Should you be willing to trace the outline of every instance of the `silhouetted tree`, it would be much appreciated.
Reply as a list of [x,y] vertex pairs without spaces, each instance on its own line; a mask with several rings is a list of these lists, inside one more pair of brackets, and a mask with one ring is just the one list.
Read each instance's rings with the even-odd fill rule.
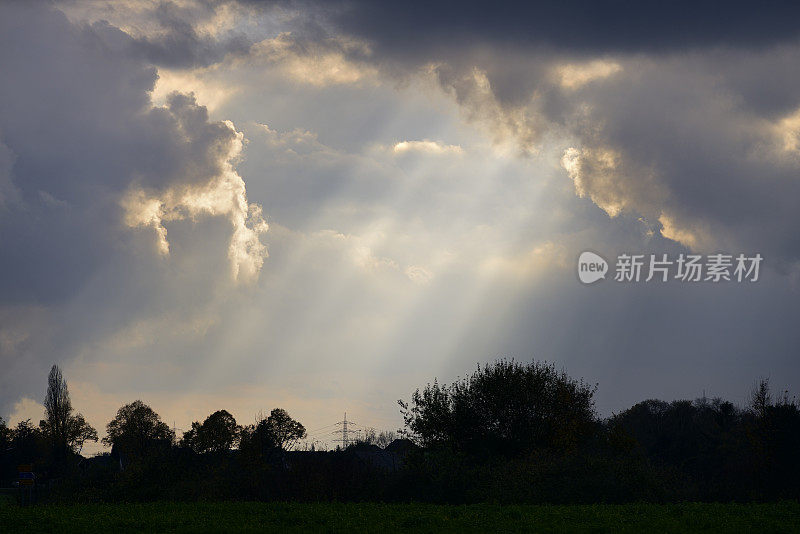
[[98,435],[96,430],[86,422],[84,417],[80,412],[69,419],[66,427],[67,443],[70,450],[79,454],[82,450],[83,445],[87,441],[98,442]]
[[122,406],[118,411],[116,416],[107,426],[107,436],[102,439],[103,443],[111,446],[131,455],[142,456],[159,444],[170,444],[174,438],[174,434],[167,424],[161,421],[160,416],[139,399],[129,404]]
[[242,431],[241,448],[248,452],[264,453],[272,449],[293,450],[297,443],[307,435],[303,425],[290,417],[286,410],[279,408],[274,408],[266,419],[262,419],[254,425],[250,425]]
[[305,438],[306,434],[306,430],[302,424],[290,417],[286,410],[280,408],[276,408],[271,411],[270,415],[263,423],[266,427],[269,434],[278,448],[284,450],[290,450],[294,448],[299,440]]
[[0,455],[4,452],[9,448],[11,444],[12,430],[8,428],[6,423],[4,419],[0,416]]
[[46,443],[42,432],[31,423],[30,418],[19,422],[15,428],[11,431],[11,447],[14,453],[14,457],[17,462],[24,463],[33,463],[42,458]]
[[590,436],[596,424],[592,398],[596,388],[556,370],[553,365],[536,362],[524,364],[511,360],[500,360],[476,370],[472,375],[449,386],[441,386],[436,382],[413,394],[411,404],[399,401],[406,428],[405,432],[421,446],[447,446],[468,452],[499,453],[515,453],[542,447],[571,448]]
[[229,450],[237,444],[240,438],[241,428],[231,414],[225,410],[219,410],[208,416],[203,423],[193,422],[191,430],[185,432],[180,445],[188,447],[199,453],[208,452],[217,452]]
[[45,412],[45,419],[40,422],[40,427],[44,433],[50,440],[56,455],[60,456],[65,454],[67,446],[67,427],[72,408],[66,381],[64,380],[60,369],[57,365],[53,365],[48,376],[48,385],[44,402]]
[[367,428],[365,431],[364,436],[357,441],[358,443],[362,443],[370,445],[374,445],[379,447],[384,448],[394,441],[397,437],[395,432],[391,431],[383,431],[379,432],[374,428]]
[[760,418],[765,416],[769,407],[772,405],[772,398],[769,385],[769,379],[761,379],[757,387],[753,391],[751,397],[751,409],[754,414]]
[[771,497],[780,497],[793,498],[796,494],[797,481],[800,477],[800,421],[800,406],[795,398],[790,398],[787,391],[778,401],[773,401],[768,380],[764,379],[759,384],[752,396],[751,411],[754,417],[750,430],[751,443],[757,456],[756,469],[759,478]]
[[55,458],[59,461],[63,460],[68,452],[80,452],[85,441],[90,440],[97,442],[98,438],[96,430],[88,424],[82,414],[73,415],[73,410],[67,385],[58,366],[54,364],[48,376],[48,386],[44,402],[45,412],[45,419],[40,421],[40,429],[51,445]]
[[200,453],[204,451],[199,442],[199,437],[202,425],[199,421],[193,421],[189,430],[184,433],[177,446],[193,449],[196,452]]
[[711,472],[722,470],[733,449],[741,444],[741,413],[731,403],[716,399],[701,398],[695,401],[681,400],[669,403],[656,400],[644,401],[609,419],[608,426],[618,426],[633,438],[640,451],[653,461],[678,467],[692,474],[705,477]]
[[181,499],[418,500],[436,502],[570,502],[796,500],[800,495],[800,404],[787,393],[772,395],[765,379],[755,386],[749,408],[740,409],[725,400],[705,398],[673,401],[647,400],[601,422],[595,419],[592,387],[547,364],[499,360],[448,386],[435,382],[415,392],[409,403],[400,402],[406,434],[425,447],[420,449],[407,439],[395,440],[383,451],[376,450],[395,438],[393,433],[370,429],[346,452],[289,453],[306,434],[304,426],[278,408],[242,430],[228,411],[216,411],[184,433],[181,445],[202,453],[217,451],[225,454],[198,454],[171,448],[173,433],[152,409],[139,400],[121,407],[107,427],[108,435],[103,441],[114,448],[111,455],[74,462],[75,469],[55,469],[51,456],[56,438],[68,449],[79,450],[83,441],[97,437],[80,414],[73,415],[67,387],[57,367],[51,372],[47,397],[48,415],[37,428],[27,419],[10,430],[0,418],[0,480],[16,476],[16,465],[31,463],[40,480],[58,476],[62,481],[47,490],[54,500],[119,499],[130,500]]

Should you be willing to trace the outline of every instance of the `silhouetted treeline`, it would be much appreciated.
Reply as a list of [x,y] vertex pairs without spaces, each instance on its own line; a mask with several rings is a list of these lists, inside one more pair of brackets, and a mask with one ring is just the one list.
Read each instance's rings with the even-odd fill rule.
[[399,401],[404,423],[401,440],[389,433],[373,434],[341,451],[296,450],[306,433],[304,426],[279,407],[252,425],[240,426],[229,412],[219,409],[178,438],[151,408],[139,400],[121,407],[108,426],[104,440],[112,452],[90,458],[80,456],[81,443],[98,436],[79,414],[73,414],[65,382],[56,366],[49,377],[45,419],[36,427],[28,421],[9,429],[0,421],[0,484],[7,486],[14,477],[17,464],[32,463],[49,499],[72,501],[235,499],[288,500],[408,500],[438,502],[590,502],[800,499],[800,406],[786,394],[773,399],[767,380],[758,383],[746,408],[718,399],[667,402],[649,399],[607,419],[599,419],[592,404],[596,387],[574,379],[551,365],[500,360],[446,386],[436,381],[413,393],[409,402]]

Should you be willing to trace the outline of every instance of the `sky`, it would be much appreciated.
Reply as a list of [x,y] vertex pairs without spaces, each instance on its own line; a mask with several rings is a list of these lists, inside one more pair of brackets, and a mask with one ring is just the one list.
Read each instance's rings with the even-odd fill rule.
[[[154,2],[61,1],[2,2],[0,9],[0,416],[10,423],[41,418],[47,371],[58,363],[69,385],[73,404],[102,435],[119,406],[140,398],[179,430],[221,408],[246,425],[274,407],[284,407],[322,442],[333,444],[329,426],[347,415],[363,427],[394,430],[403,424],[396,403],[435,378],[446,384],[499,357],[547,361],[597,386],[597,415],[607,416],[648,398],[675,399],[720,396],[745,406],[755,382],[767,376],[776,392],[800,388],[800,28],[798,7],[790,3],[637,2],[468,3],[199,0]],[[619,254],[716,255],[763,257],[756,282],[616,282],[613,271]],[[577,259],[587,249],[609,260],[609,276],[589,286],[578,281]],[[85,453],[105,450],[91,443]]]

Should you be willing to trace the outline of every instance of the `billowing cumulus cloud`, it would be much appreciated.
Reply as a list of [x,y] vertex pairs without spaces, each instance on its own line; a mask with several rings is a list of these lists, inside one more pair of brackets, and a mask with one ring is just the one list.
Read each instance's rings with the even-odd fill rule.
[[[228,121],[221,124],[230,130],[229,135],[220,135],[213,152],[220,159],[213,168],[215,173],[204,181],[191,180],[189,184],[168,182],[169,186],[161,190],[149,192],[137,185],[132,185],[121,200],[125,223],[130,227],[151,227],[156,234],[158,251],[163,255],[169,255],[166,223],[188,218],[194,220],[205,215],[228,217],[233,229],[228,252],[233,278],[251,280],[256,278],[267,255],[266,247],[260,242],[260,235],[269,229],[258,204],[248,204],[244,180],[234,170],[233,163],[242,150],[243,133],[236,131],[232,123]],[[220,130],[220,124],[208,124],[203,110],[199,110],[192,99],[179,94],[170,96],[169,110],[175,118],[178,126],[190,144],[196,142],[195,136],[202,138],[202,129]],[[204,119],[200,125],[193,124],[191,118],[198,110]],[[191,166],[186,171],[192,174],[192,179],[205,174]]]

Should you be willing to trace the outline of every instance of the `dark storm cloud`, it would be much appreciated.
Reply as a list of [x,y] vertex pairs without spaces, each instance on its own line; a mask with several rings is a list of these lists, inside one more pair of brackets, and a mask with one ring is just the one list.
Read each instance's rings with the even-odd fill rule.
[[376,43],[381,54],[398,56],[434,52],[440,48],[479,45],[486,43],[526,47],[539,46],[593,54],[609,52],[670,51],[709,46],[762,46],[797,37],[800,30],[800,7],[796,2],[774,1],[760,3],[744,2],[690,1],[665,2],[628,0],[611,1],[569,0],[558,2],[466,2],[455,1],[433,2],[384,2],[356,1],[343,3],[345,7],[335,18],[335,22],[343,31],[366,38]]
[[10,170],[12,182],[19,193],[19,200],[0,211],[0,242],[3,252],[0,262],[0,293],[3,301],[49,301],[73,292],[102,258],[104,250],[112,241],[107,229],[111,215],[108,211],[110,191],[119,190],[130,175],[127,165],[138,156],[124,151],[120,141],[129,137],[129,129],[137,127],[130,121],[145,105],[156,78],[155,69],[112,52],[125,44],[125,35],[105,28],[100,32],[72,28],[62,14],[39,5],[5,4],[0,22],[0,62],[4,67],[0,80],[0,138],[13,156],[14,163]]

